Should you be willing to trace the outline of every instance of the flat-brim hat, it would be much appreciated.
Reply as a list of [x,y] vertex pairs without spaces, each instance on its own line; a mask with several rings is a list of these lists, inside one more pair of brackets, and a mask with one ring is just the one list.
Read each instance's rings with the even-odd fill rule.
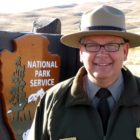
[[80,47],[80,40],[84,37],[92,35],[112,35],[121,37],[125,39],[126,40],[128,40],[131,48],[140,46],[140,35],[132,33],[126,31],[125,20],[125,16],[123,12],[113,7],[104,5],[104,6],[98,8],[98,9],[84,13],[82,16],[81,21],[81,31],[80,31],[76,33],[68,34],[61,37],[61,42],[69,47],[78,48]]

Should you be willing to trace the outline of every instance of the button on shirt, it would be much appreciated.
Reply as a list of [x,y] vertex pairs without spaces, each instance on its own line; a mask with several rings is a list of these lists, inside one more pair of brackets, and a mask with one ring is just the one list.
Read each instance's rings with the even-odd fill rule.
[[[122,73],[121,73],[118,79],[114,84],[109,87],[108,86],[108,90],[111,92],[111,96],[107,99],[109,104],[110,110],[111,112],[114,106],[118,101],[123,91],[124,87],[124,82]],[[83,78],[85,78],[85,88],[87,92],[89,98],[93,106],[95,106],[97,109],[97,107],[99,100],[96,96],[95,96],[98,91],[101,87],[98,86],[93,83],[88,79],[87,75]]]

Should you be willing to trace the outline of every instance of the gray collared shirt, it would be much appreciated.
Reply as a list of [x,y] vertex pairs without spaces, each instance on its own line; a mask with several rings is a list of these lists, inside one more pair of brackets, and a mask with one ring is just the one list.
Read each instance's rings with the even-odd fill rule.
[[[121,73],[118,79],[114,84],[109,87],[108,88],[109,92],[110,91],[112,96],[108,97],[109,107],[110,105],[110,108],[111,112],[114,106],[118,101],[123,91],[124,87],[124,82],[122,73]],[[85,88],[87,92],[89,98],[93,105],[93,106],[97,107],[99,100],[99,99],[95,96],[97,92],[100,88],[100,87],[91,82],[88,78],[87,75],[83,78],[85,78]]]

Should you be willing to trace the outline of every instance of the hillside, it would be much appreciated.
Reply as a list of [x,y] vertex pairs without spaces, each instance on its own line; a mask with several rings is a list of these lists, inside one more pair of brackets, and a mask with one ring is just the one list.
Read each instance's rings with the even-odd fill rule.
[[[57,6],[35,10],[28,12],[19,13],[13,14],[0,14],[0,29],[1,31],[24,32],[32,32],[33,25],[33,21],[34,21],[39,18],[59,18],[61,22],[61,29],[62,29],[61,33],[64,34],[71,33],[79,31],[79,24],[80,18],[83,12],[84,12],[102,4],[104,3],[102,2],[96,1],[98,2],[89,2],[82,4],[76,4]],[[124,11],[126,15],[126,19],[127,27],[128,31],[140,34],[140,1],[138,0],[108,0],[108,2],[103,4],[111,5],[109,6],[114,6]],[[135,74],[140,75],[139,68],[140,70],[140,59],[139,55],[140,53],[140,49],[134,49],[136,50],[130,51],[130,55],[126,64],[128,65]]]

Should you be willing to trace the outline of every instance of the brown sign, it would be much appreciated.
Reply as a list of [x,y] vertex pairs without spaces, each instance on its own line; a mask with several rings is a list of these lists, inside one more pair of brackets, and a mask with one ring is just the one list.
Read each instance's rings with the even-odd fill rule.
[[23,133],[28,130],[31,124],[34,114],[35,109],[38,101],[45,93],[45,91],[54,85],[59,82],[60,64],[60,56],[53,54],[49,53],[48,50],[49,41],[45,36],[28,34],[29,35],[22,36],[14,40],[15,51],[14,52],[10,52],[6,50],[5,50],[0,54],[1,66],[1,71],[2,79],[1,77],[2,85],[2,93],[4,96],[6,103],[6,108],[8,115],[9,120],[17,136],[17,139],[23,139],[24,135],[27,135]]

